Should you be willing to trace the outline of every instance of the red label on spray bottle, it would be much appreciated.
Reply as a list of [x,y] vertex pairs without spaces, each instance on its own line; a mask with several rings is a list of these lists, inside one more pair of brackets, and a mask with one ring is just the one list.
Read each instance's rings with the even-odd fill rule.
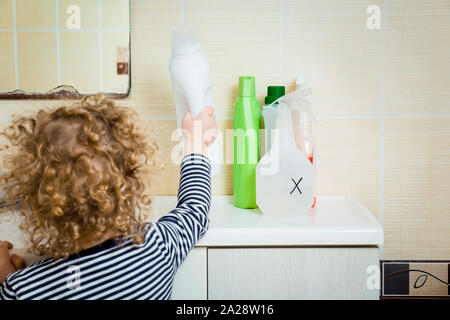
[[[313,154],[310,154],[306,157],[310,160],[311,164],[313,164],[314,158],[313,159]],[[316,196],[314,196],[314,200],[313,204],[311,208],[314,208],[316,204]]]

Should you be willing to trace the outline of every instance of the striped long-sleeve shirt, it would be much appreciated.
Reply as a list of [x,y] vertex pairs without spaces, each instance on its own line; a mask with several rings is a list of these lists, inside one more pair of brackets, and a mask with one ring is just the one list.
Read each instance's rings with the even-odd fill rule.
[[144,243],[140,245],[133,244],[131,238],[119,241],[112,239],[72,255],[65,259],[44,259],[10,275],[0,285],[0,299],[170,299],[174,276],[177,270],[197,241],[206,233],[209,222],[208,214],[210,206],[211,192],[210,162],[208,158],[196,154],[192,154],[184,157],[181,163],[181,172],[177,207],[154,223],[146,225],[146,234]]

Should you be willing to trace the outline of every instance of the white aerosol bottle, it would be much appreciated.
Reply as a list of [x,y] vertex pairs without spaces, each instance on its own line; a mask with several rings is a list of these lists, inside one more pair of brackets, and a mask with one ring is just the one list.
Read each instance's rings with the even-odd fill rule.
[[[211,84],[209,63],[205,54],[202,50],[200,40],[196,32],[190,27],[184,26],[180,26],[173,31],[172,55],[169,67],[173,86],[177,120],[177,124],[180,129],[182,119],[188,110],[191,112],[193,117],[197,116],[202,110],[207,105],[213,106],[212,90]],[[220,172],[221,164],[221,154],[219,148],[219,139],[217,139],[208,149],[208,155],[212,163],[212,174],[215,175]]]

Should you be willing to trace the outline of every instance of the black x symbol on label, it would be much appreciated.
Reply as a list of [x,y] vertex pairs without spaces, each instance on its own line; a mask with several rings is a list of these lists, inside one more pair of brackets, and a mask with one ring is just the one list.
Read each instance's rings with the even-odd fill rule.
[[296,189],[298,190],[300,194],[302,194],[301,189],[300,191],[298,184],[299,186],[299,184],[302,180],[304,178],[300,178],[298,182],[296,182],[292,177],[291,179],[295,185],[291,192],[289,193],[292,194]]

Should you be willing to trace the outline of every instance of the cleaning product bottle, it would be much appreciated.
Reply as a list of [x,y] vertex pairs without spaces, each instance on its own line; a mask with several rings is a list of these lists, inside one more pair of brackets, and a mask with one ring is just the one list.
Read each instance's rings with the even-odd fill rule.
[[275,102],[271,107],[270,105],[279,98],[285,95],[285,86],[268,86],[267,91],[267,95],[265,98],[265,105],[262,110],[262,114],[264,129],[264,138],[261,142],[260,157],[262,157],[270,150],[272,139],[271,133],[275,126],[276,114],[276,107],[278,106],[278,102]]
[[[294,109],[291,114],[293,118],[294,131],[295,141],[298,148],[310,161],[313,165],[315,171],[316,166],[315,159],[315,140],[312,129],[312,120],[310,114]],[[310,104],[311,89],[307,87],[304,74],[299,74],[296,80],[296,91],[300,94],[304,96]],[[314,201],[312,207],[314,207],[316,203],[316,196],[314,196]]]
[[[187,111],[191,112],[193,117],[197,116],[202,110],[207,105],[213,106],[212,90],[210,76],[210,69],[207,58],[201,48],[200,40],[195,31],[190,27],[184,26],[180,26],[173,31],[172,55],[169,66],[173,87],[176,111],[177,125],[181,129],[181,121]],[[221,155],[218,142],[218,138],[214,143],[209,146],[208,151],[208,155],[212,164],[212,175],[220,173],[221,163]]]
[[256,208],[256,197],[255,174],[256,166],[259,159],[259,146],[260,142],[259,135],[261,116],[260,106],[255,95],[255,78],[251,76],[241,76],[239,79],[239,95],[234,106],[233,124],[234,134],[234,153],[233,176],[233,182],[234,202],[236,207],[243,208]]
[[301,91],[295,91],[282,97],[278,100],[279,104],[276,114],[275,129],[272,133],[273,136],[271,148],[259,162],[256,169],[256,198],[257,204],[264,215],[280,216],[292,216],[306,214],[312,206],[314,202],[315,176],[315,171],[313,165],[304,153],[298,148],[295,136],[296,132],[295,127],[298,119],[293,116],[296,112],[303,113],[307,116],[312,117],[309,107],[309,103]]

